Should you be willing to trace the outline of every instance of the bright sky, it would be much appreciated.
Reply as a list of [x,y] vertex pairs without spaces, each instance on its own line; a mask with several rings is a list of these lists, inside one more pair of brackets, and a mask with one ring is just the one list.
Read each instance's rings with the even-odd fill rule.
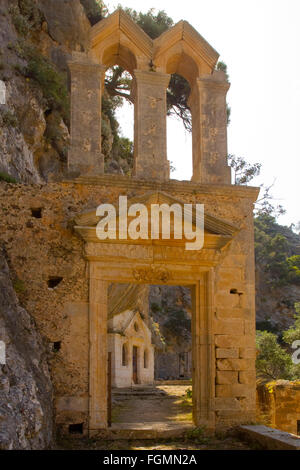
[[[279,221],[284,224],[297,223],[300,219],[300,97],[300,0],[186,0],[182,3],[171,0],[124,0],[117,2],[106,2],[112,12],[117,3],[145,12],[150,8],[163,9],[176,22],[182,19],[189,21],[194,27],[220,54],[220,59],[227,63],[231,86],[228,95],[228,103],[231,108],[231,123],[228,129],[228,152],[243,157],[250,162],[259,162],[263,165],[260,177],[253,181],[252,185],[269,184],[276,180],[272,193],[277,200],[287,209],[286,215],[280,217]],[[172,178],[181,179],[191,179],[191,136],[186,134],[181,123],[175,119],[168,119],[168,157],[176,168],[176,172],[172,173]],[[129,106],[120,111],[121,126],[124,134],[132,138],[133,126],[133,115],[129,120]]]

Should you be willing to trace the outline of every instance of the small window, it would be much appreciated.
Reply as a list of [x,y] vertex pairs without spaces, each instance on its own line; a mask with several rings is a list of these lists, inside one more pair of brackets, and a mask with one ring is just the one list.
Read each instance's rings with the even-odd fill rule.
[[83,423],[78,423],[76,424],[70,424],[69,427],[69,433],[72,434],[83,434]]
[[42,218],[42,208],[31,208],[31,211],[32,217],[37,218]]
[[139,329],[139,328],[138,324],[135,322],[134,325],[134,329],[137,333]]
[[148,368],[148,362],[149,358],[148,356],[148,352],[146,349],[144,352],[144,368]]
[[128,364],[128,349],[127,344],[124,343],[122,346],[122,366],[127,366]]
[[53,350],[54,352],[58,352],[61,348],[61,341],[57,341],[53,343]]
[[48,287],[49,289],[53,289],[59,285],[63,279],[62,277],[49,277],[48,282],[47,281]]

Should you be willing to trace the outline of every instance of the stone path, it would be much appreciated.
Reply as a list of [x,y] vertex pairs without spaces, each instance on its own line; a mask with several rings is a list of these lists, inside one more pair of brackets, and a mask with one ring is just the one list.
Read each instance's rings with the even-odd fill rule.
[[[137,387],[130,389],[115,389],[113,395],[113,424],[111,430],[121,435],[125,428],[130,435],[133,428],[132,436],[142,436],[129,439],[118,439],[117,435],[110,439],[104,438],[61,439],[57,444],[56,449],[120,450],[213,450],[217,449],[224,450],[246,450],[251,449],[248,445],[229,435],[215,437],[204,435],[192,435],[185,430],[192,427],[192,406],[191,399],[186,399],[186,391],[192,385],[159,385],[155,387]],[[155,429],[163,430],[163,439],[160,437],[149,439],[149,428],[155,436]],[[185,428],[183,435],[176,437],[176,433],[170,438],[171,428]]]
[[188,385],[161,385],[154,387],[136,387],[129,389],[114,389],[113,395],[112,420],[114,424],[121,423],[174,423],[182,424],[187,423],[192,424],[192,400],[187,398],[186,394],[186,390],[192,387]]

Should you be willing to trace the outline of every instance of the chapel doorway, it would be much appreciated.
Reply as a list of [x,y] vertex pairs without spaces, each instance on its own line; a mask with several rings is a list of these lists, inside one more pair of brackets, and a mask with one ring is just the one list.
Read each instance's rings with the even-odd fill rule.
[[138,384],[138,348],[137,346],[133,346],[132,355],[132,369],[133,373],[132,377],[133,381],[134,384]]
[[108,319],[107,323],[108,351],[113,361],[108,361],[109,390],[108,415],[112,417],[111,422],[112,428],[125,427],[139,427],[142,423],[150,429],[161,426],[165,429],[185,429],[193,424],[192,361],[192,288],[187,285],[148,284],[140,283],[119,283],[113,282],[108,285]]

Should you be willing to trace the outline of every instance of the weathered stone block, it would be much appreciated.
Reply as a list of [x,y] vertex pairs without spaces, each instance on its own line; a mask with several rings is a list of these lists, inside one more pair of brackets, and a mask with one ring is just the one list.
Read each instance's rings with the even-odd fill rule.
[[256,378],[256,372],[254,371],[240,371],[239,374],[239,383],[244,384],[252,385],[255,384]]
[[239,400],[236,398],[217,397],[216,399],[215,397],[215,410],[240,410],[241,408]]
[[240,335],[234,334],[230,335],[226,334],[220,335],[222,334],[216,334],[215,337],[215,344],[217,347],[224,348],[249,347],[253,347],[255,344],[254,338],[249,336]]
[[255,322],[253,321],[245,320],[244,325],[244,331],[245,335],[254,335],[255,333]]
[[233,384],[238,383],[238,372],[234,371],[217,371],[216,379],[216,383],[219,384]]
[[222,385],[216,385],[216,397],[246,397],[250,394],[248,385],[243,384],[226,384]]
[[228,358],[226,359],[218,359],[217,362],[217,369],[220,370],[230,370],[234,371],[237,370],[239,371],[252,369],[253,370],[255,366],[254,360],[252,359],[234,359]]
[[216,358],[238,358],[239,356],[239,349],[237,348],[216,348]]
[[256,358],[256,350],[253,346],[253,348],[240,348],[239,351],[239,356],[240,358],[251,359]]
[[230,308],[218,307],[217,310],[217,318],[220,319],[234,319],[238,318],[239,319],[243,319],[245,315],[245,309],[244,309],[240,307],[234,307]]
[[244,333],[244,324],[243,320],[237,319],[230,319],[226,320],[216,320],[214,323],[214,330],[216,334],[243,335]]

